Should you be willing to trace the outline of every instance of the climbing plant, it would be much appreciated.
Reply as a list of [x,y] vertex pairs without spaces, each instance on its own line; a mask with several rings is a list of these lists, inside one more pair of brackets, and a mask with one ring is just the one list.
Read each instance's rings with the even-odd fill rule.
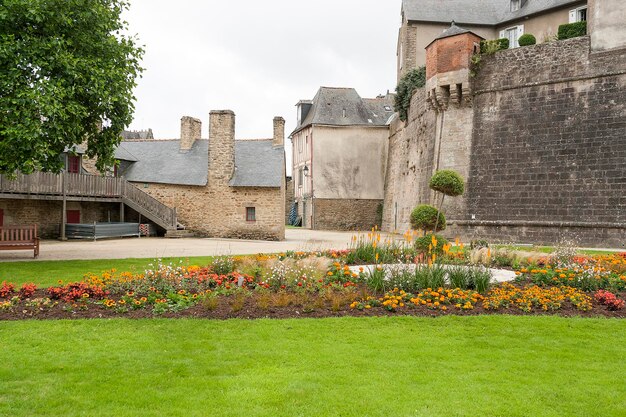
[[402,77],[396,88],[396,94],[394,106],[395,107],[395,111],[399,113],[399,116],[402,121],[406,121],[408,117],[408,110],[410,106],[410,101],[413,94],[416,89],[425,86],[426,78],[426,68],[423,66],[412,70]]

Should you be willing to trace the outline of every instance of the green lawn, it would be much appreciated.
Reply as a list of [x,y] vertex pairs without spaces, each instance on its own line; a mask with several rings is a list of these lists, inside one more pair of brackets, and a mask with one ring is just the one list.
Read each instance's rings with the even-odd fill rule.
[[[155,263],[155,258],[146,258],[144,259],[125,259],[91,260],[51,261],[34,261],[0,262],[0,283],[5,280],[18,284],[32,282],[40,286],[47,286],[56,285],[59,279],[65,282],[74,281],[80,281],[86,273],[92,273],[99,274],[114,268],[120,271],[141,272],[148,268],[149,264]],[[189,257],[185,258],[162,258],[162,262],[177,264],[182,261],[184,265],[208,265],[214,257]]]
[[332,319],[314,320],[256,321],[154,320],[28,321],[0,323],[0,416],[315,416],[525,416],[626,416],[626,360],[626,320],[485,316],[480,317]]

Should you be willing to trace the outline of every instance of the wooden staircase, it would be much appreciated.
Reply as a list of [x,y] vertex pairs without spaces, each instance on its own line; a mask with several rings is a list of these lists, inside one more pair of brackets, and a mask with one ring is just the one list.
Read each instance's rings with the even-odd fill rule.
[[171,208],[154,198],[123,178],[105,177],[90,175],[67,173],[59,174],[38,172],[29,175],[17,174],[14,179],[4,175],[0,175],[0,198],[81,201],[120,202],[126,205],[169,232],[178,230],[178,226],[176,208]]

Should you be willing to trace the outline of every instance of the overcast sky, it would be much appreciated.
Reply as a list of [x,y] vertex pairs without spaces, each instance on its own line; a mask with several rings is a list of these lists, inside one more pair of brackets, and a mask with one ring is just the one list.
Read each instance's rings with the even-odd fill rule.
[[131,10],[125,14],[131,33],[137,34],[146,51],[143,62],[145,71],[138,83],[135,117],[130,129],[153,129],[156,138],[179,138],[181,116],[186,115],[200,118],[203,122],[202,138],[208,138],[208,112],[213,109],[232,109],[237,115],[236,134],[237,139],[272,137],[272,117],[282,115],[287,121],[287,134],[295,128],[296,118],[295,104],[301,99],[312,99],[320,86],[355,87],[362,97],[374,97],[396,87],[396,43],[400,20],[401,0],[250,0],[228,1],[202,0],[131,0]]

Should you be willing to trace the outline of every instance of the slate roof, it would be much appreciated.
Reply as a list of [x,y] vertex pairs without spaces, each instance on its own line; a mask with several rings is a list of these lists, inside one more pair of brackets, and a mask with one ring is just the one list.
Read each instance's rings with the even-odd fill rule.
[[418,21],[447,23],[453,20],[460,24],[467,24],[493,26],[552,9],[579,2],[582,0],[530,0],[522,1],[522,7],[514,12],[509,11],[511,0],[403,0],[402,9],[406,19],[410,21]]
[[271,140],[239,140],[235,141],[235,172],[229,184],[234,187],[281,187],[285,173],[284,168],[285,164],[284,159],[284,147],[273,147],[273,141]]
[[129,181],[136,182],[202,186],[207,184],[208,178],[208,140],[197,140],[190,151],[184,153],[180,152],[180,140],[149,140],[147,141],[122,141],[115,153],[115,158],[128,161],[130,156],[132,164],[121,174]]
[[[195,140],[192,149],[186,152],[180,152],[180,140],[170,140],[122,141],[115,153],[116,159],[130,162],[125,170],[121,174],[128,180],[132,182],[155,183],[181,185],[203,186],[208,184],[208,169],[209,163],[208,146],[209,140]],[[272,140],[248,141],[236,140],[235,145],[235,164],[237,168],[230,185],[235,187],[239,186],[262,187],[281,187],[284,173],[284,147],[272,147]]]
[[307,116],[294,131],[292,135],[310,125],[316,124],[336,126],[385,126],[393,113],[393,100],[391,96],[380,97],[373,99],[362,99],[354,88],[343,88],[321,87],[312,101],[312,106]]

